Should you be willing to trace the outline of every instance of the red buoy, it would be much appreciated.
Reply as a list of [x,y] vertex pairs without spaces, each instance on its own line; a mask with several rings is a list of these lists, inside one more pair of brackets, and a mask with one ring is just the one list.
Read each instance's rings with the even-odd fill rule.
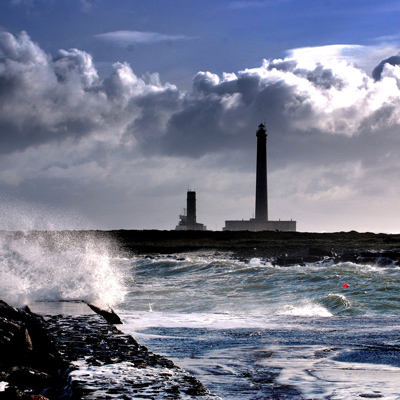
[[343,286],[343,288],[345,288],[349,287],[349,286],[346,282]]

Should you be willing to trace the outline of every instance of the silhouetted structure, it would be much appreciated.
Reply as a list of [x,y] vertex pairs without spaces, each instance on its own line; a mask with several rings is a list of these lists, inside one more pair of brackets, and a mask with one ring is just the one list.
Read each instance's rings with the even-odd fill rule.
[[256,134],[257,138],[257,152],[256,175],[256,188],[255,211],[255,218],[248,220],[231,220],[225,221],[225,226],[222,230],[240,231],[244,230],[253,231],[262,231],[266,230],[271,231],[296,231],[296,221],[268,221],[268,196],[267,173],[267,137],[265,125],[261,124],[258,127]]
[[256,175],[256,193],[255,216],[255,220],[258,222],[268,222],[268,201],[267,178],[267,155],[266,148],[267,136],[265,126],[262,124],[260,124],[256,133],[257,141],[257,152]]
[[206,226],[200,223],[196,222],[196,191],[187,191],[187,205],[186,212],[184,212],[184,215],[179,215],[180,219],[179,223],[174,230],[206,230]]

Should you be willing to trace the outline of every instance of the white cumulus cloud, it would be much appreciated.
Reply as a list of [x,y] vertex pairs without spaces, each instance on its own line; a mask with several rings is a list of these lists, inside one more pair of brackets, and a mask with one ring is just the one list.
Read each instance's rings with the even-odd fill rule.
[[[17,36],[0,31],[0,191],[9,195],[16,194],[33,201],[72,207],[98,221],[101,228],[174,228],[188,185],[194,185],[208,214],[198,220],[213,228],[217,224],[221,227],[225,219],[250,218],[254,205],[252,189],[254,185],[255,131],[258,124],[265,121],[268,131],[271,218],[296,218],[300,229],[322,229],[328,218],[333,229],[346,229],[333,210],[341,208],[349,228],[364,227],[363,215],[358,215],[358,202],[363,201],[365,212],[371,215],[385,208],[392,210],[400,198],[399,186],[392,183],[400,179],[400,166],[396,149],[400,146],[400,68],[393,52],[385,55],[374,66],[380,66],[379,80],[359,65],[360,53],[375,58],[374,47],[344,46],[292,50],[284,59],[264,60],[260,66],[221,74],[202,70],[193,77],[193,89],[187,93],[168,83],[163,83],[158,74],[137,75],[127,62],[115,62],[113,73],[105,79],[100,78],[91,55],[79,49],[61,49],[54,55],[48,54],[24,32]],[[381,225],[393,230],[388,216]],[[156,207],[162,197],[163,207]]]

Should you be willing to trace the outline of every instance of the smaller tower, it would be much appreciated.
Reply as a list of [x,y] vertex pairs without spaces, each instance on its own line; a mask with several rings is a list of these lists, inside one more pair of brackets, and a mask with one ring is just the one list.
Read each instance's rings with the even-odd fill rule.
[[186,211],[187,211],[184,215],[180,215],[180,219],[179,223],[174,230],[206,230],[206,225],[199,223],[197,223],[196,210],[196,192],[188,190],[187,195],[187,206]]
[[187,194],[187,225],[189,230],[194,229],[194,228],[196,224],[196,192],[194,191],[188,191]]

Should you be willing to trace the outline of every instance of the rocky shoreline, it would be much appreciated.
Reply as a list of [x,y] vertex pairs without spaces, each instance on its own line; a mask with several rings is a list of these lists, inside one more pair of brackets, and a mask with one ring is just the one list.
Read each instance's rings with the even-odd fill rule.
[[[0,351],[1,355],[0,364],[0,380],[5,390],[0,391],[0,399],[35,399],[60,398],[62,388],[64,385],[58,371],[67,371],[69,367],[68,363],[63,360],[56,351],[44,327],[44,322],[41,318],[23,310],[12,307],[0,299]],[[41,394],[46,393],[46,398]]]
[[400,234],[383,234],[351,232],[323,233],[289,232],[253,232],[245,231],[241,232],[193,231],[136,231],[122,230],[108,232],[122,250],[132,254],[149,256],[193,252],[203,252],[212,251],[217,255],[226,256],[246,262],[253,258],[259,258],[283,266],[288,265],[310,263],[331,260],[335,262],[353,262],[369,264],[400,264]]
[[[90,315],[56,315],[41,317],[30,312],[29,308],[23,310],[12,307],[0,300],[0,381],[3,389],[0,393],[0,399],[23,399],[38,400],[67,399],[132,398],[138,397],[160,399],[180,399],[182,394],[204,400],[215,398],[198,380],[175,365],[172,361],[152,353],[129,335],[124,334],[100,315],[94,313]],[[101,312],[114,321],[116,317],[114,313]]]

